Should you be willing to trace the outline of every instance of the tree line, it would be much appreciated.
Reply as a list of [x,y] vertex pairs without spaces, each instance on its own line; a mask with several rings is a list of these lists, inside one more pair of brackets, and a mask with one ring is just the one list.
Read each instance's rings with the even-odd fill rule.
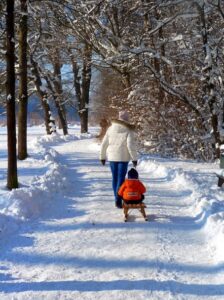
[[[55,121],[52,114],[52,106],[56,108],[64,135],[68,133],[66,110],[69,105],[74,105],[79,113],[82,132],[88,132],[89,115],[89,106],[95,113],[96,119],[109,118],[113,112],[121,108],[129,111],[132,121],[136,124],[141,147],[148,151],[197,159],[212,160],[220,157],[220,147],[224,142],[224,87],[223,83],[224,67],[224,4],[222,0],[122,0],[54,0],[3,0],[0,5],[1,26],[0,31],[1,47],[0,52],[1,96],[7,108],[9,161],[13,164],[8,169],[16,170],[15,102],[18,98],[18,159],[25,159],[27,155],[26,129],[27,125],[27,107],[29,96],[34,93],[38,95],[45,117],[46,132],[50,134],[56,130]],[[9,173],[8,188],[19,186],[15,174]],[[69,84],[62,76],[63,65],[69,66],[71,74]]]

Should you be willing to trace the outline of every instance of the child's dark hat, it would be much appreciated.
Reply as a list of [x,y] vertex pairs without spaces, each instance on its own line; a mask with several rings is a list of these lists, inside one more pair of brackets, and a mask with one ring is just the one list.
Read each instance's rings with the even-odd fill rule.
[[138,179],[138,173],[136,169],[132,168],[128,171],[128,178],[131,179]]

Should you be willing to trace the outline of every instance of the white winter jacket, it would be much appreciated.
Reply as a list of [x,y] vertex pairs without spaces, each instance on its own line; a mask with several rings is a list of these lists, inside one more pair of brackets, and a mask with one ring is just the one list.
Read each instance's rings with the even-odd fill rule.
[[113,120],[111,125],[108,129],[104,138],[101,145],[100,160],[117,161],[127,162],[131,160],[136,162],[137,158],[136,146],[133,127],[134,126],[120,120]]

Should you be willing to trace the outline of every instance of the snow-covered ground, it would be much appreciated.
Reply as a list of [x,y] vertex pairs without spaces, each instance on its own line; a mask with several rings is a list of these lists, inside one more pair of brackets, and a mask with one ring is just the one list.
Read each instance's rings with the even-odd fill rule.
[[90,136],[80,136],[78,127],[71,128],[69,137],[57,135],[50,137],[46,136],[43,127],[30,127],[29,132],[29,158],[25,161],[18,161],[19,180],[21,188],[10,192],[6,190],[6,128],[0,128],[0,248],[0,299],[86,299],[143,300],[153,299],[224,299],[224,203],[223,188],[217,188],[217,179],[214,173],[219,165],[198,163],[191,161],[163,159],[155,156],[141,156],[138,168],[141,180],[147,185],[146,201],[149,222],[145,222],[138,211],[131,211],[131,222],[123,223],[123,211],[114,207],[109,166],[100,166],[98,159],[99,145],[93,136],[96,129],[92,128]]

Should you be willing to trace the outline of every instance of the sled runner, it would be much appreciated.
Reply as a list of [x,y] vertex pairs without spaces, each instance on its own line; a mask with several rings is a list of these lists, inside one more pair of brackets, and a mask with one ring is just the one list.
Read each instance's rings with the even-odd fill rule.
[[145,212],[146,205],[143,203],[135,204],[131,204],[123,203],[124,219],[125,222],[129,221],[128,220],[129,210],[136,209],[138,209],[142,215],[146,222],[148,219]]

